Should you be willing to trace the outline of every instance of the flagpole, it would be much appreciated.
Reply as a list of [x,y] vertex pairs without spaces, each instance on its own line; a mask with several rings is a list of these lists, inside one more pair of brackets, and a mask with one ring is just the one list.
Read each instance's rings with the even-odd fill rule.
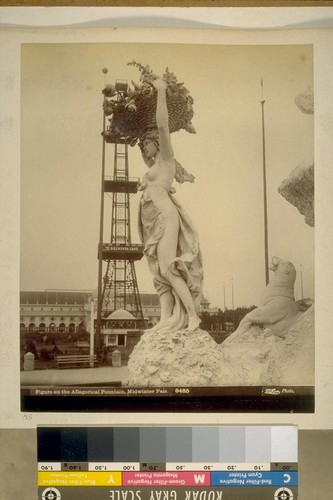
[[223,280],[223,290],[224,306],[224,313],[226,309],[226,298],[225,287],[225,283]]
[[[102,250],[104,235],[103,237],[104,227],[104,191],[105,169],[105,140],[104,135],[106,128],[106,116],[103,109],[103,115],[102,117],[103,121],[102,128],[103,126],[102,155],[101,187],[100,217],[99,239],[98,252],[98,281],[97,304],[96,339],[95,337],[96,345],[96,349],[99,356],[102,346],[102,331],[101,333],[102,322],[101,318],[102,312],[102,286],[103,264]],[[105,67],[103,70],[104,76],[109,71]],[[105,77],[104,79],[104,85],[105,83]]]
[[263,187],[264,209],[264,244],[265,266],[265,280],[267,285],[269,281],[269,267],[268,244],[268,225],[267,202],[267,193],[266,170],[266,155],[265,132],[265,120],[264,107],[265,101],[263,95],[264,94],[263,89],[263,79],[261,79],[262,97],[261,103],[262,111],[262,139],[263,161]]

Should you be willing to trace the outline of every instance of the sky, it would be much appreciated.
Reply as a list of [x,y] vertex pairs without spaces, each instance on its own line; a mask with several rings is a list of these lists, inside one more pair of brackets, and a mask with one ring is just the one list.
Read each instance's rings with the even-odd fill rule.
[[[275,255],[293,262],[298,272],[295,287],[296,300],[301,298],[301,268],[304,297],[314,297],[314,229],[306,225],[303,216],[277,192],[279,185],[298,165],[312,163],[314,154],[313,116],[302,113],[295,104],[294,97],[313,83],[312,47],[307,45],[218,45],[102,43],[60,44],[22,44],[21,63],[21,290],[65,289],[95,289],[97,285],[102,141],[102,90],[106,83],[114,83],[117,78],[139,81],[139,71],[126,64],[133,60],[148,65],[159,75],[168,67],[189,90],[194,100],[194,117],[192,121],[197,133],[192,135],[184,131],[171,134],[176,159],[196,178],[194,184],[175,184],[177,198],[190,215],[198,231],[204,262],[204,294],[214,307],[232,307],[232,287],[235,306],[256,305],[265,286],[263,208],[261,102],[262,98],[261,79],[264,83],[269,250],[270,257]],[[140,291],[153,292],[152,279],[145,259],[135,264]],[[137,146],[129,149],[130,176],[142,177],[146,170]],[[140,194],[131,196],[131,211],[132,243],[140,242],[137,231],[137,210]],[[113,174],[113,145],[106,144],[107,173]],[[105,243],[109,240],[111,206],[108,198],[105,214]],[[101,71],[105,67],[109,68],[106,75]]]

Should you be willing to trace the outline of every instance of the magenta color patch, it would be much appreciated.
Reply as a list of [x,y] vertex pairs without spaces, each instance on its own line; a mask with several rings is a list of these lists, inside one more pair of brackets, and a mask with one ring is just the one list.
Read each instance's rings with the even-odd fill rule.
[[203,472],[176,472],[178,471],[168,472],[163,471],[159,472],[152,472],[146,471],[142,472],[136,471],[138,472],[123,472],[123,486],[210,486],[210,473],[205,471]]

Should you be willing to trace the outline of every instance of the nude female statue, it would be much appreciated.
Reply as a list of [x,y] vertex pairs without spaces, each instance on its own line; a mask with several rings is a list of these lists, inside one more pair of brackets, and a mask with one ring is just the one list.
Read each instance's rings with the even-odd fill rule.
[[154,281],[154,285],[159,296],[161,311],[160,322],[149,331],[173,331],[186,328],[187,331],[193,331],[201,324],[197,314],[199,310],[202,291],[202,261],[197,233],[189,217],[172,195],[174,191],[172,184],[175,176],[178,163],[175,159],[170,137],[166,96],[166,89],[167,85],[164,80],[158,79],[151,82],[157,91],[157,100],[156,115],[157,129],[151,130],[141,137],[140,145],[143,158],[149,169],[143,180],[140,188],[143,192],[140,204],[139,227],[140,236],[144,244],[144,250]]

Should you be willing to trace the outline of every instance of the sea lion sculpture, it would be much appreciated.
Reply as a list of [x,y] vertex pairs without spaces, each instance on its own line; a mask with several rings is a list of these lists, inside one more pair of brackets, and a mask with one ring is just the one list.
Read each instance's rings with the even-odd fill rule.
[[275,274],[268,284],[265,289],[259,306],[244,317],[240,323],[238,329],[233,333],[243,333],[249,329],[252,325],[258,325],[270,329],[276,336],[284,337],[290,327],[295,320],[299,310],[299,305],[295,302],[294,293],[294,284],[296,276],[295,266],[290,262],[273,256],[269,268]]

